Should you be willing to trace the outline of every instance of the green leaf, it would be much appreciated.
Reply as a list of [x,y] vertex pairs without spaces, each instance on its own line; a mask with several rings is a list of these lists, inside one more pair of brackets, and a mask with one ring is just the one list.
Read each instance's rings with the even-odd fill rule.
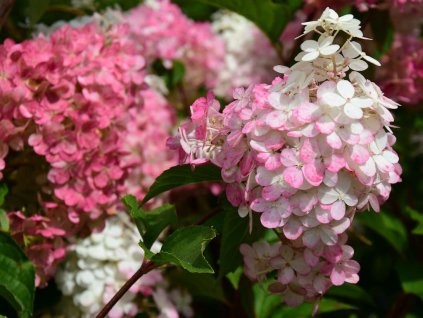
[[371,15],[372,19],[369,19],[373,31],[373,35],[375,39],[375,43],[377,47],[377,51],[374,57],[378,58],[388,51],[391,47],[393,42],[394,34],[394,27],[391,21],[390,14],[388,10],[372,10]]
[[177,270],[170,272],[167,276],[170,280],[172,287],[176,285],[188,290],[191,296],[211,299],[226,303],[227,302],[224,293],[224,291],[220,283],[214,276],[210,274],[206,274],[190,273],[186,271]]
[[302,1],[296,0],[274,1],[270,0],[196,0],[198,1],[233,11],[245,17],[256,24],[269,38],[273,43],[277,43],[283,30],[289,21],[291,21],[296,10],[301,5]]
[[146,231],[147,231],[143,216],[144,212],[139,205],[137,200],[135,196],[131,195],[125,195],[121,200],[124,204],[128,211],[131,217],[136,225],[141,236],[145,235]]
[[1,183],[0,186],[0,206],[2,206],[4,204],[5,198],[8,193],[8,188],[6,184],[5,183]]
[[406,292],[414,294],[421,298],[423,301],[423,274],[422,267],[423,269],[423,264],[416,261],[408,261],[406,262],[402,262],[397,265],[397,269],[403,290]]
[[131,216],[134,220],[143,239],[143,243],[149,250],[160,234],[167,226],[175,224],[177,220],[176,210],[174,206],[169,204],[166,204],[155,209],[145,212],[139,206],[135,197],[131,195],[127,195],[121,199],[128,209]]
[[25,15],[29,20],[31,24],[31,25],[35,25],[38,21],[39,22],[42,17],[47,10],[50,4],[51,0],[38,0],[36,1],[27,1],[27,5],[24,10]]
[[9,219],[6,211],[2,209],[0,209],[0,232],[8,232],[9,230]]
[[412,230],[412,234],[419,235],[423,235],[423,214],[415,210],[410,207],[406,207],[405,211],[410,217],[412,219],[418,223],[416,227]]
[[180,186],[195,183],[211,181],[221,181],[220,169],[216,166],[209,164],[197,166],[194,170],[190,165],[181,165],[173,167],[165,171],[158,177],[150,188],[149,191],[142,201],[142,205],[143,204],[162,193]]
[[20,248],[10,236],[5,233],[0,233],[0,296],[7,300],[16,310],[22,318],[30,317],[32,314],[35,289],[35,271],[32,263],[27,258]]
[[210,20],[211,15],[216,11],[216,8],[207,4],[198,2],[197,0],[172,0],[172,2],[178,5],[184,13],[186,15],[190,18],[194,20],[202,21],[206,20]]
[[222,235],[220,247],[219,264],[219,277],[223,277],[228,273],[233,271],[238,267],[242,265],[242,255],[240,254],[239,247],[248,233],[249,229],[248,221],[249,222],[248,217],[242,218],[238,215],[237,209],[233,207],[226,199],[222,204],[225,215],[224,219]]
[[173,64],[172,71],[170,74],[169,83],[168,87],[171,89],[175,87],[182,82],[185,74],[185,67],[183,63],[179,61],[173,61]]
[[150,259],[153,261],[161,264],[168,263],[172,263],[179,266],[192,273],[214,273],[213,269],[204,257],[203,253],[207,245],[212,239],[216,237],[216,233],[214,229],[206,226],[198,226],[194,225],[177,229],[177,230],[167,237],[163,244],[161,251]]
[[407,234],[406,230],[404,226],[399,219],[386,212],[382,212],[378,213],[368,212],[357,213],[356,218],[360,223],[369,228],[386,239],[398,253],[402,254],[407,246],[408,242]]
[[175,224],[177,220],[177,216],[175,206],[168,204],[162,206],[147,212],[144,215],[144,221],[146,225],[147,230],[143,237],[144,244],[150,248],[157,239],[160,234],[167,226]]
[[267,290],[269,284],[265,283],[262,285],[256,283],[253,287],[254,303],[254,309],[257,318],[262,318],[273,317],[272,313],[274,309],[281,305],[281,297],[278,295],[270,294]]
[[226,276],[234,288],[234,289],[238,290],[241,277],[243,273],[243,267],[240,266],[234,271],[226,274]]
[[[311,317],[311,314],[313,310],[314,304],[306,303],[298,307],[292,308],[285,306],[280,308],[271,315],[272,318],[307,318]],[[349,311],[353,310],[357,310],[358,308],[349,304],[343,303],[326,297],[322,299],[319,305],[318,314],[329,313],[348,310]],[[340,314],[335,317],[341,316]]]
[[377,307],[377,306],[372,298],[372,296],[359,286],[354,284],[345,284],[341,286],[335,286],[331,287],[326,295],[333,298],[338,298],[346,300],[350,303],[355,303],[361,306],[367,305],[371,307]]

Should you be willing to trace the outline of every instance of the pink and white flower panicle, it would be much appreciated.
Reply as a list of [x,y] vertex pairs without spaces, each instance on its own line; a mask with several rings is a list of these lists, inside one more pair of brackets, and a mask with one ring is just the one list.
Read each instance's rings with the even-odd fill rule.
[[219,103],[211,96],[197,100],[191,107],[192,120],[179,128],[180,136],[172,140],[172,145],[180,145],[183,153],[182,161],[195,165],[209,161],[221,168],[222,178],[227,183],[226,192],[228,200],[237,207],[241,218],[259,212],[263,227],[275,229],[283,236],[283,243],[272,244],[257,243],[252,246],[243,245],[241,249],[244,256],[246,273],[251,279],[263,280],[267,273],[278,271],[277,279],[269,290],[281,294],[288,305],[294,306],[306,301],[317,300],[332,285],[340,285],[345,282],[356,283],[358,279],[359,264],[352,260],[353,249],[345,243],[347,239],[346,231],[350,226],[356,212],[372,207],[376,212],[389,195],[392,184],[400,181],[401,168],[398,162],[398,156],[392,148],[395,138],[390,128],[393,120],[390,110],[398,107],[397,103],[385,97],[377,85],[357,73],[366,69],[369,63],[379,65],[378,61],[365,54],[354,38],[365,39],[360,29],[360,22],[351,15],[340,16],[328,7],[318,20],[304,23],[306,33],[314,31],[320,35],[318,41],[308,40],[301,44],[302,51],[296,58],[297,63],[290,67],[276,66],[275,70],[283,74],[273,80],[272,85],[260,84],[234,90],[234,100],[219,113]]

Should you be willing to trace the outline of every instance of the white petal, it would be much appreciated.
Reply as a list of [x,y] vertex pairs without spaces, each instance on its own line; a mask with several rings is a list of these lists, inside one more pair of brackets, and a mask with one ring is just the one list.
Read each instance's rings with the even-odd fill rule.
[[324,102],[330,106],[337,107],[344,105],[346,101],[343,97],[338,94],[329,92],[322,94],[322,98]]
[[317,42],[313,40],[305,40],[301,45],[301,49],[306,52],[316,51],[319,46]]
[[339,20],[341,22],[345,22],[353,20],[354,16],[351,14],[347,14],[345,15],[340,17]]
[[343,201],[349,206],[353,206],[357,205],[358,201],[357,197],[353,195],[349,194],[345,194],[343,198]]
[[334,44],[336,45],[332,45],[320,48],[320,52],[321,54],[326,56],[327,55],[331,55],[338,51],[340,47],[341,46]]
[[398,155],[392,151],[388,150],[384,150],[386,151],[383,151],[383,157],[387,160],[392,163],[398,163],[399,159]]
[[365,62],[361,60],[354,60],[350,62],[349,66],[352,70],[359,71],[363,71],[367,69],[368,68],[368,64]]
[[361,108],[357,106],[350,102],[348,102],[344,107],[344,112],[349,118],[356,119],[361,119],[363,116],[363,112]]
[[337,89],[338,91],[341,95],[343,97],[346,99],[352,98],[354,96],[355,90],[353,86],[349,81],[345,80],[342,80],[337,83]]
[[362,108],[367,108],[373,105],[373,100],[369,98],[353,98],[351,101],[354,105],[359,107]]
[[380,62],[375,59],[374,58],[367,55],[363,53],[362,56],[365,60],[375,65],[380,66],[381,66]]
[[331,204],[335,202],[335,201],[339,199],[339,193],[337,192],[332,188],[325,187],[321,187],[320,189],[319,187],[318,195],[319,201],[323,204]]
[[303,56],[301,60],[304,61],[309,62],[307,61],[312,61],[319,57],[319,52],[317,51],[313,51],[309,53],[308,53]]

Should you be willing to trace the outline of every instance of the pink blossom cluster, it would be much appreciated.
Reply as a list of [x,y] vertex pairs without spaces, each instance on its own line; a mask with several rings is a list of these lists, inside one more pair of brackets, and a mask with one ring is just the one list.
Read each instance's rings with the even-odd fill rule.
[[287,305],[292,306],[297,306],[303,303],[304,301],[313,302],[326,292],[332,284],[338,286],[344,284],[344,282],[353,283],[357,283],[359,279],[358,274],[360,266],[357,262],[351,259],[354,252],[351,246],[345,245],[347,237],[345,234],[340,237],[338,244],[332,246],[328,246],[321,244],[317,247],[310,248],[303,245],[301,241],[291,241],[286,244],[281,242],[270,244],[265,241],[259,241],[252,244],[253,245],[242,244],[240,249],[244,259],[246,275],[252,280],[257,281],[263,281],[269,273],[277,271],[276,278],[269,287],[269,291],[276,294],[282,294]]
[[[198,99],[191,107],[191,120],[180,127],[178,136],[168,142],[173,148],[179,147],[182,161],[195,166],[209,161],[221,168],[221,175],[226,184],[226,196],[242,218],[258,212],[263,227],[279,230],[286,241],[281,248],[291,249],[289,255],[303,259],[304,268],[281,275],[279,283],[305,286],[298,280],[305,279],[312,285],[310,272],[304,269],[319,264],[319,280],[336,285],[343,284],[342,275],[352,282],[357,281],[358,266],[344,270],[343,264],[355,264],[348,261],[352,254],[351,248],[345,245],[345,232],[350,226],[356,212],[372,206],[376,212],[389,195],[392,183],[400,182],[401,167],[398,163],[398,156],[392,148],[395,138],[390,129],[393,118],[389,110],[399,105],[385,97],[377,85],[366,79],[358,72],[367,69],[369,63],[380,65],[378,61],[361,51],[361,44],[351,39],[363,37],[359,21],[348,15],[340,17],[328,7],[318,20],[304,23],[306,33],[316,31],[321,34],[318,41],[308,40],[303,42],[295,64],[291,68],[279,66],[274,69],[285,75],[274,79],[271,85],[259,84],[234,91],[234,100],[220,112],[219,102],[210,94],[205,98]],[[303,300],[317,299],[327,288],[311,288]],[[281,274],[287,271],[291,261],[274,261]],[[277,289],[289,304],[299,304],[287,300],[291,288]],[[335,37],[343,32],[349,37],[341,44],[336,44]],[[247,268],[250,257],[246,258]]]
[[395,37],[393,45],[391,49],[386,55],[382,57],[383,66],[377,74],[377,77],[381,87],[390,97],[402,102],[409,104],[417,104],[423,101],[423,40],[413,35],[402,34],[398,33]]
[[30,217],[26,217],[22,212],[9,212],[11,234],[17,242],[23,246],[27,245],[26,254],[33,262],[37,271],[36,282],[36,286],[45,286],[46,282],[45,278],[55,275],[55,264],[63,259],[66,254],[66,243],[63,238],[66,234],[65,230],[55,226],[49,218],[38,215],[34,215]]
[[157,59],[161,59],[166,67],[172,67],[173,61],[177,60],[183,62],[186,68],[185,81],[192,87],[197,87],[203,85],[209,87],[213,87],[220,70],[222,69],[225,51],[223,41],[212,31],[211,24],[207,22],[202,23],[193,21],[184,15],[179,7],[168,0],[151,0],[127,12],[124,16],[123,22],[127,23],[130,28],[130,36],[139,46],[148,63],[152,63]]
[[145,60],[137,51],[133,41],[127,38],[128,26],[116,24],[105,31],[92,23],[79,28],[73,28],[66,25],[53,32],[48,39],[43,36],[17,44],[7,39],[0,47],[0,57],[3,62],[0,67],[0,99],[2,103],[0,114],[0,128],[1,170],[7,169],[8,156],[24,150],[32,150],[44,159],[47,166],[46,185],[37,189],[38,209],[35,216],[19,214],[23,223],[43,219],[43,224],[61,224],[58,228],[65,232],[44,235],[46,231],[38,233],[40,239],[46,241],[37,245],[46,247],[34,260],[41,276],[54,272],[55,261],[50,262],[54,250],[48,247],[52,236],[72,236],[87,226],[95,226],[94,219],[101,220],[108,214],[113,214],[119,206],[119,197],[129,192],[141,198],[156,177],[174,162],[171,154],[166,153],[164,142],[174,121],[174,115],[166,100],[145,83]]

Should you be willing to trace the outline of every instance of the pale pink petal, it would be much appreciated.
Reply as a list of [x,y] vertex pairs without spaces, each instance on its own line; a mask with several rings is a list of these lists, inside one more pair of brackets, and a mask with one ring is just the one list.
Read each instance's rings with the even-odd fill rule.
[[301,170],[296,167],[289,167],[284,170],[283,175],[285,181],[294,188],[298,189],[302,186],[303,182],[303,174]]
[[336,149],[340,149],[342,146],[342,142],[339,136],[334,132],[333,132],[326,137],[327,142],[332,148]]
[[341,220],[345,215],[346,209],[345,205],[343,201],[337,201],[333,203],[331,208],[330,213],[333,219],[337,220]]
[[345,281],[345,274],[343,270],[339,266],[335,266],[331,273],[330,277],[331,281],[335,286],[339,286],[343,284]]
[[296,240],[303,232],[303,227],[301,223],[298,220],[294,219],[291,217],[287,223],[283,226],[283,232],[286,237],[291,240]]

